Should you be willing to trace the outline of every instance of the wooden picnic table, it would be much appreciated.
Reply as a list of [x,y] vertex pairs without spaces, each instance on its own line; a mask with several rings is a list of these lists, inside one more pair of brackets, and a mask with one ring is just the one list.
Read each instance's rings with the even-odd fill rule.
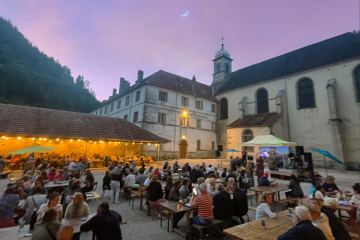
[[163,202],[159,203],[160,212],[162,212],[162,209],[165,209],[170,211],[171,213],[171,231],[174,232],[174,214],[177,213],[184,212],[186,211],[187,226],[189,227],[190,225],[190,215],[192,210],[193,209],[182,204],[181,206],[178,201],[166,201],[168,202]]
[[69,224],[74,228],[74,233],[79,233],[80,231],[80,226],[84,223],[85,223],[89,220],[94,216],[97,215],[94,213],[87,216],[85,221],[83,221],[82,222],[81,217],[68,219],[63,218],[61,221],[61,223],[62,225]]
[[214,181],[217,183],[225,183],[226,182],[225,178],[219,178]]
[[0,232],[1,240],[12,240],[19,239],[19,226],[14,226],[16,227],[0,228]]
[[86,194],[86,200],[100,199],[100,195],[94,191],[90,191],[92,192],[88,192],[84,193]]
[[[259,192],[260,194],[264,192],[275,193],[274,198],[277,193],[278,197],[278,200],[280,200],[280,193],[281,191],[285,191],[290,190],[288,186],[283,184],[280,185],[268,187],[253,187],[248,189],[251,190],[255,192],[255,195],[256,203],[258,203],[258,196]],[[274,212],[276,210],[275,207],[275,201],[273,201],[274,208]]]
[[[335,210],[333,211],[338,211],[339,218],[348,225],[352,228],[352,232],[357,233],[359,232],[359,228],[356,222],[357,217],[356,216],[357,208],[354,206],[348,205],[350,206],[341,205],[337,205],[339,206],[324,206],[325,208],[329,208]],[[341,213],[341,211],[344,211],[348,213],[349,217],[348,219],[343,219]]]
[[45,184],[46,189],[47,188],[60,187],[68,187],[69,184],[68,181],[67,181],[63,183],[56,183],[53,181],[51,181]]

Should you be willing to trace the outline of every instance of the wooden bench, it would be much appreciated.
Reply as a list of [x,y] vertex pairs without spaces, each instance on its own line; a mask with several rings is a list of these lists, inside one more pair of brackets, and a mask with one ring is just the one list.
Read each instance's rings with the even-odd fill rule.
[[[296,204],[297,206],[297,201],[299,201],[299,199],[302,203],[302,200],[307,198],[307,196],[302,197],[304,198],[295,198],[293,197],[280,200],[279,200],[276,202],[282,204],[286,203],[290,203],[292,202]],[[284,210],[284,207],[283,208]]]
[[214,219],[214,223],[210,225],[204,226],[197,225],[195,224],[191,225],[190,230],[190,239],[194,239],[192,237],[192,233],[191,228],[197,228],[200,233],[200,238],[198,239],[205,239],[204,233],[203,230],[206,229],[213,227],[219,224],[225,222],[223,221],[218,219]]
[[256,211],[256,207],[248,206],[248,209],[251,210]]
[[298,173],[293,173],[289,172],[281,171],[270,170],[271,177],[278,178],[285,180],[290,180],[291,175],[293,174],[297,177],[298,177]]

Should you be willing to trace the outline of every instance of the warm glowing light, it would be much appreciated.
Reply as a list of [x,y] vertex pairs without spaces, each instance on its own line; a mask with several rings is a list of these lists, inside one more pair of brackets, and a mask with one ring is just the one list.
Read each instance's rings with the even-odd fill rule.
[[182,139],[186,139],[186,136],[182,136]]
[[142,142],[141,145],[143,144]]
[[70,139],[71,142],[74,140]]
[[90,142],[92,142],[91,140]]
[[134,142],[131,144],[136,144]]
[[56,139],[56,141],[59,141],[59,139]]
[[48,139],[44,138],[44,142],[45,141]]
[[48,141],[51,143],[53,141]]
[[19,140],[21,140],[21,137],[16,138]]
[[111,144],[111,141],[110,142]]
[[150,143],[147,144],[150,145]]
[[96,144],[96,142],[93,143]]
[[3,136],[1,137],[5,139],[7,137]]
[[187,115],[187,112],[185,111],[182,113],[185,115]]
[[80,142],[85,142],[83,140]]
[[43,138],[39,138],[40,142],[42,139]]
[[8,138],[4,138],[7,140],[8,140]]
[[35,138],[32,138],[32,140],[35,140]]
[[80,142],[80,139],[77,140]]
[[63,143],[63,141],[60,142]]
[[155,144],[155,146],[158,146],[158,144]]
[[126,144],[127,146],[127,143]]

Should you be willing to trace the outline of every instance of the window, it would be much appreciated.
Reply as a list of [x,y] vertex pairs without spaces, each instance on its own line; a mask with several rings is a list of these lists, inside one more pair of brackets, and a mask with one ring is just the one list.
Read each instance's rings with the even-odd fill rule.
[[138,122],[138,112],[134,112],[133,121],[134,123]]
[[187,127],[188,123],[188,118],[186,117],[181,117],[181,127]]
[[130,96],[127,96],[125,102],[125,106],[128,106],[130,102]]
[[140,90],[136,92],[135,102],[138,102],[140,99]]
[[230,64],[226,63],[226,72],[229,72],[229,65]]
[[228,102],[226,98],[222,98],[220,101],[220,119],[228,119]]
[[196,122],[196,127],[199,129],[201,129],[201,119],[197,119]]
[[266,89],[259,89],[256,94],[257,106],[257,113],[268,113],[269,111],[268,98],[268,94]]
[[300,80],[297,85],[298,103],[298,108],[300,109],[315,108],[315,97],[313,83],[311,79],[307,78]]
[[[253,136],[253,132],[251,130],[247,129],[243,131],[242,136],[242,143],[244,143],[250,141],[254,138]],[[247,151],[252,152],[254,151],[253,148],[254,147],[243,146],[242,149]]]
[[215,114],[216,108],[215,104],[211,104],[211,112],[214,112]]
[[215,131],[216,125],[215,127],[215,122],[212,122],[212,131]]
[[104,115],[107,114],[107,107],[105,107],[104,111]]
[[196,100],[196,109],[203,110],[203,101]]
[[121,100],[118,100],[117,105],[117,109],[120,109],[121,105]]
[[162,113],[159,113],[158,116],[158,123],[161,124],[166,124],[166,114]]
[[197,150],[200,150],[201,146],[201,140],[197,140]]
[[167,92],[159,91],[159,100],[162,101],[167,101]]
[[97,110],[95,114],[98,115],[98,111]]
[[220,63],[217,63],[216,66],[216,73],[220,73]]
[[110,112],[112,112],[114,108],[114,103],[111,104]]
[[211,144],[211,149],[214,150],[215,150],[215,142],[213,140]]
[[125,121],[129,120],[128,119],[128,115],[125,115],[124,118]]
[[181,105],[187,107],[189,106],[189,99],[186,97],[182,97],[181,100],[182,98],[181,103]]
[[100,114],[99,114],[101,117],[102,113],[102,109],[100,109]]
[[356,101],[359,102],[360,100],[360,65],[356,67],[354,71],[354,81],[356,97]]

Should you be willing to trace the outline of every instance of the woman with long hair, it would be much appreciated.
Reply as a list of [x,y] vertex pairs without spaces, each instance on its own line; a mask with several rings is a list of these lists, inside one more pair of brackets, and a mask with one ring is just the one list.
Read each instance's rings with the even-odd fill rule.
[[171,176],[169,176],[169,178],[168,176],[166,180],[165,191],[165,199],[168,200],[169,194],[171,189],[174,185],[173,180]]
[[261,197],[258,204],[259,204],[256,210],[256,220],[266,217],[274,218],[278,217],[276,213],[271,211],[269,204],[271,204],[273,201],[273,195],[272,193],[264,192]]

